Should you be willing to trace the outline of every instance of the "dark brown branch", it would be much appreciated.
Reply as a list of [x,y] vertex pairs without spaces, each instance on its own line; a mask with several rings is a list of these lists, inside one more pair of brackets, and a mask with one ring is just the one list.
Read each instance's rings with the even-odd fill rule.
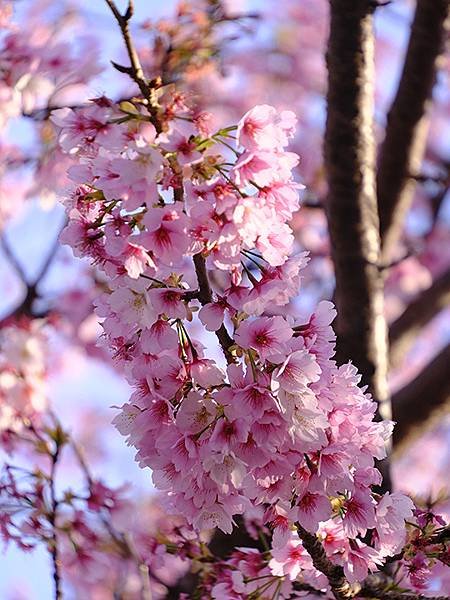
[[448,193],[450,188],[450,184],[448,184],[443,186],[439,191],[430,198],[430,204],[432,215],[432,225],[431,232],[438,221],[440,211],[443,204]]
[[46,257],[33,282],[28,282],[25,272],[19,261],[17,259],[8,244],[4,235],[1,238],[1,244],[5,254],[9,262],[13,266],[26,289],[25,296],[20,305],[14,308],[12,312],[0,320],[0,326],[11,319],[23,316],[38,318],[46,317],[46,312],[40,313],[36,313],[33,308],[34,303],[40,296],[38,290],[39,285],[46,275],[55,257],[59,244],[59,232],[49,250]]
[[411,175],[412,178],[419,183],[426,183],[430,182],[442,185],[443,186],[448,186],[449,176],[447,175],[429,175],[425,173],[422,173],[417,175]]
[[133,0],[129,0],[126,12],[122,15],[117,8],[113,0],[105,0],[117,21],[120,28],[130,61],[130,67],[124,67],[113,62],[113,66],[118,70],[129,75],[138,86],[147,103],[147,108],[150,114],[157,133],[161,133],[162,129],[162,125],[159,116],[159,109],[157,99],[155,93],[158,87],[160,87],[160,82],[156,80],[148,81],[145,78],[138,54],[136,50],[129,31],[129,22],[134,12],[134,5]]
[[427,128],[427,113],[439,63],[439,57],[443,51],[445,38],[449,23],[449,0],[418,0],[402,74],[397,92],[388,115],[385,139],[381,147],[377,183],[383,258],[388,260],[397,241],[401,234],[404,218],[410,204],[416,183],[411,174],[419,173],[425,148]]
[[51,529],[51,537],[49,541],[49,551],[52,563],[53,578],[54,586],[54,596],[55,600],[62,600],[62,592],[60,568],[60,563],[57,530],[56,522],[58,507],[58,502],[56,495],[55,479],[57,463],[59,458],[60,450],[60,446],[57,444],[55,449],[51,456],[51,465],[49,478],[50,494],[50,499],[51,509],[48,518]]
[[[327,595],[325,591],[323,591],[319,590],[308,584],[303,582],[298,582],[294,581],[293,584],[293,589],[296,591],[307,591],[314,595],[318,596],[318,597]],[[291,597],[296,598],[299,597],[296,595]]]
[[450,269],[441,275],[433,282],[431,286],[422,292],[409,304],[405,310],[391,325],[389,331],[390,353],[390,360],[393,365],[398,364],[401,359],[409,349],[423,327],[444,308],[450,304]]
[[342,567],[332,563],[327,556],[322,544],[318,538],[306,530],[298,523],[296,523],[297,532],[302,542],[304,547],[312,559],[313,564],[315,568],[326,576],[329,582],[331,589],[336,600],[347,600],[354,597],[357,590],[349,584],[346,578]]
[[433,421],[432,417],[440,410],[445,410],[445,406],[450,399],[450,380],[449,376],[450,354],[450,345],[448,345],[429,363],[417,377],[393,396],[393,418],[397,423],[394,432],[393,440],[396,449],[417,432],[422,432],[425,424],[430,425]]
[[[202,305],[210,303],[213,301],[212,291],[209,282],[207,273],[205,260],[201,253],[197,253],[193,258],[195,268],[199,287],[196,297]],[[233,358],[231,354],[230,349],[235,343],[228,333],[226,327],[222,324],[220,328],[215,332],[228,363],[233,362]]]
[[[362,374],[362,384],[367,386],[379,406],[379,416],[390,418],[391,411],[386,377],[387,369],[387,336],[383,310],[383,283],[379,268],[379,226],[375,188],[375,143],[373,131],[373,78],[374,74],[372,12],[367,0],[331,0],[331,15],[330,34],[327,53],[328,81],[328,105],[324,152],[328,184],[327,214],[336,282],[335,298],[338,314],[336,326],[338,364],[351,360]],[[389,483],[386,469],[385,477],[387,488]]]
[[[342,567],[331,562],[327,556],[324,547],[318,538],[306,530],[297,522],[296,526],[298,534],[305,549],[311,557],[315,568],[327,577],[329,583],[333,594],[336,600],[348,600],[355,597],[371,598],[373,600],[450,600],[450,598],[446,596],[431,597],[406,591],[399,591],[388,588],[392,586],[392,581],[383,573],[377,573],[369,576],[360,584],[351,585],[347,580]],[[444,529],[446,536],[448,530]],[[314,591],[311,593],[319,593]]]
[[391,591],[380,590],[379,588],[364,587],[359,593],[359,597],[381,600],[449,600],[449,596],[431,596],[420,594],[396,591],[391,590]]
[[22,266],[13,252],[6,238],[5,234],[2,234],[0,238],[1,247],[7,259],[16,272],[19,277],[24,284],[27,285],[26,280],[26,275],[24,270]]
[[445,544],[450,541],[450,525],[447,525],[435,531],[433,535],[428,538],[428,543],[430,546],[436,544]]
[[204,305],[212,302],[212,291],[209,282],[206,267],[206,263],[204,257],[200,253],[193,256],[193,260],[196,272],[199,288],[197,297],[201,304]]

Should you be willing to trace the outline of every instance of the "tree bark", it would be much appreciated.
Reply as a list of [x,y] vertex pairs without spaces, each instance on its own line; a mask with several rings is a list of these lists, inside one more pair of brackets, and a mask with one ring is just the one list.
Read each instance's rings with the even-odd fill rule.
[[443,309],[450,304],[450,269],[438,277],[431,286],[420,293],[407,307],[404,311],[390,326],[389,331],[390,360],[392,365],[397,365],[405,355],[417,337],[422,328]]
[[424,423],[433,424],[433,416],[438,416],[441,410],[445,411],[450,399],[450,379],[449,375],[450,355],[450,345],[447,345],[423,370],[416,378],[394,395],[393,400],[393,419],[397,422],[393,438],[395,450],[400,452],[406,441],[410,441],[415,433],[423,433]]
[[362,376],[362,383],[367,386],[379,406],[379,417],[391,418],[390,403],[387,382],[387,335],[383,309],[383,284],[379,269],[380,239],[375,184],[375,142],[373,130],[373,95],[374,57],[371,3],[366,0],[331,0],[331,24],[327,55],[328,77],[328,109],[324,150],[328,184],[327,213],[336,281],[335,297],[338,313],[337,328],[337,359],[339,363],[350,360],[356,365]]
[[399,86],[388,115],[385,139],[381,147],[377,183],[383,262],[389,263],[394,248],[401,234],[405,216],[411,202],[416,183],[413,176],[419,174],[425,148],[428,126],[427,114],[439,64],[449,26],[449,0],[417,0],[417,4],[404,65]]

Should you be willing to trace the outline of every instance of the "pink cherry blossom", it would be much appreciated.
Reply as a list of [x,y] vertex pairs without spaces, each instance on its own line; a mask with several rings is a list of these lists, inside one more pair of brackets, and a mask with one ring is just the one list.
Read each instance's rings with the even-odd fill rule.
[[240,346],[246,349],[252,349],[257,351],[262,360],[272,357],[285,354],[287,349],[286,342],[288,342],[292,336],[292,330],[282,317],[261,317],[249,322],[244,322],[239,328],[236,333],[236,340]]
[[307,553],[298,537],[294,535],[283,548],[274,548],[272,552],[272,558],[269,563],[269,567],[274,575],[281,576],[288,575],[291,581],[295,580],[298,576],[303,568],[310,569],[311,567],[311,558]]

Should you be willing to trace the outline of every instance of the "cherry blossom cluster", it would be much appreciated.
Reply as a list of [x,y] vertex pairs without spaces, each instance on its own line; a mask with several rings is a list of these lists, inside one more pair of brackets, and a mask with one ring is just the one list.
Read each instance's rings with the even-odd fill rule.
[[[7,463],[0,473],[0,539],[7,545],[12,543],[24,551],[31,551],[38,545],[43,545],[51,551],[56,547],[60,574],[80,596],[105,598],[114,595],[115,590],[126,591],[130,598],[141,598],[140,570],[145,569],[154,598],[164,598],[168,586],[175,584],[188,568],[188,558],[197,550],[191,542],[192,536],[180,520],[168,519],[162,511],[157,498],[145,503],[132,503],[125,493],[125,486],[115,489],[107,486],[100,480],[91,480],[87,488],[75,491],[69,488],[58,494],[56,504],[52,500],[52,488],[55,484],[45,465],[30,471]],[[55,441],[40,434],[41,455],[46,442],[52,447]],[[83,568],[83,578],[78,577]],[[130,514],[137,515],[130,521]]]
[[[306,255],[292,255],[293,237],[287,223],[298,206],[298,185],[291,175],[299,157],[285,150],[295,131],[295,115],[262,104],[247,112],[237,126],[213,132],[191,116],[180,94],[162,97],[157,130],[144,107],[130,101],[117,106],[104,97],[96,100],[85,110],[68,110],[56,116],[62,147],[77,161],[68,173],[75,184],[66,202],[69,223],[62,237],[78,256],[87,257],[104,271],[106,292],[96,301],[106,338],[135,391],[114,422],[137,451],[139,466],[151,468],[154,485],[166,493],[172,511],[183,516],[198,531],[217,527],[230,534],[234,516],[262,506],[272,534],[272,558],[268,566],[272,575],[295,580],[299,575],[327,587],[303,549],[295,524],[320,536],[332,561],[342,566],[349,581],[359,581],[403,547],[406,535],[403,519],[411,517],[413,505],[408,498],[396,493],[377,496],[371,489],[382,481],[373,459],[383,459],[392,423],[373,421],[375,405],[359,386],[359,374],[350,364],[338,368],[334,361],[333,307],[324,301],[308,319],[298,319],[286,313],[286,306],[297,293]],[[222,357],[207,355],[202,341],[209,332],[215,332],[228,363],[225,371]]]
[[402,573],[411,588],[421,592],[428,588],[430,580],[437,578],[443,579],[443,590],[450,579],[450,534],[447,521],[440,513],[437,506],[429,506],[425,508],[415,508],[414,513],[414,520],[409,529],[406,543],[402,551]]
[[[205,586],[210,593],[210,597],[216,600],[236,600],[249,597],[266,598],[277,597],[281,599],[286,599],[292,597],[293,587],[289,578],[278,577],[274,574],[261,553],[256,548],[242,548],[236,550],[227,561],[220,566],[210,584]],[[305,560],[309,560],[308,568],[312,568],[311,558],[306,554]],[[298,554],[306,553],[300,549]]]
[[[175,585],[188,569],[191,557],[198,553],[197,546],[192,543],[192,533],[186,528],[182,519],[168,518],[162,509],[157,495],[146,501],[131,500],[130,490],[110,488],[100,481],[93,481],[84,504],[78,501],[77,511],[66,507],[60,518],[59,551],[63,568],[62,575],[80,597],[92,597],[107,598],[113,596],[119,590],[131,598],[142,598],[142,588],[150,587],[153,599],[165,598],[168,587]],[[83,578],[79,577],[81,567],[83,571]],[[146,581],[141,577],[144,573]]]
[[30,426],[38,425],[47,408],[46,385],[47,364],[46,353],[46,337],[40,322],[23,319],[18,323],[12,323],[1,328],[0,333],[0,447],[8,452],[13,449],[20,435]]
[[[118,589],[127,591],[130,597],[141,597],[141,573],[145,572],[155,598],[165,598],[167,587],[174,584],[186,571],[190,559],[199,553],[192,531],[183,519],[169,518],[162,511],[158,498],[154,497],[150,502],[132,498],[126,486],[114,489],[92,475],[85,457],[53,413],[47,395],[47,381],[50,361],[54,359],[49,350],[50,328],[42,319],[23,318],[4,320],[0,333],[0,449],[5,459],[0,470],[0,540],[4,547],[13,544],[26,553],[39,545],[45,547],[58,565],[58,576],[65,579],[78,594],[88,597],[111,597]],[[69,472],[75,465],[85,481],[76,490],[63,485],[64,476],[59,477],[59,471]],[[80,567],[84,570],[83,580],[79,578]]]
[[81,86],[99,71],[98,64],[91,59],[94,49],[92,37],[81,39],[80,53],[74,53],[73,45],[64,40],[61,34],[63,26],[58,24],[46,25],[43,20],[38,23],[31,17],[26,26],[20,28],[13,22],[9,20],[9,12],[5,17],[5,32],[0,41],[0,96],[2,103],[0,127],[10,118],[46,105],[56,102],[58,97],[70,87]]
[[[50,553],[57,545],[62,574],[81,597],[110,598],[119,591],[131,598],[143,598],[141,574],[147,571],[152,597],[165,597],[165,587],[176,583],[191,559],[199,579],[195,597],[206,599],[332,597],[326,578],[314,568],[297,532],[300,525],[316,535],[333,563],[342,565],[350,582],[361,581],[391,556],[402,560],[393,582],[421,591],[440,580],[442,590],[450,585],[448,530],[442,517],[429,510],[412,512],[412,502],[399,494],[376,495],[370,488],[381,481],[372,459],[382,457],[391,425],[373,424],[373,403],[358,387],[359,379],[352,366],[337,368],[333,361],[332,305],[322,302],[308,318],[293,317],[290,302],[311,277],[329,287],[330,265],[324,212],[298,210],[298,186],[290,174],[299,158],[285,149],[293,140],[295,116],[266,106],[255,107],[234,127],[222,127],[210,113],[190,110],[182,93],[161,91],[174,80],[206,108],[217,107],[229,116],[246,111],[250,97],[293,103],[303,120],[293,148],[309,147],[301,165],[313,204],[324,196],[324,180],[316,118],[311,118],[323,77],[322,55],[326,25],[326,2],[286,3],[272,52],[289,60],[260,61],[260,48],[236,44],[227,58],[216,27],[234,20],[229,3],[180,2],[176,19],[142,24],[155,35],[155,43],[138,50],[146,77],[155,77],[157,110],[149,118],[148,100],[134,98],[116,105],[106,98],[96,99],[84,109],[62,112],[52,120],[61,131],[61,150],[55,148],[53,128],[48,119],[55,105],[77,104],[77,92],[96,71],[90,42],[79,37],[80,52],[58,23],[48,26],[40,17],[49,2],[35,3],[20,29],[11,24],[12,2],[0,0],[0,25],[6,29],[0,40],[0,126],[21,113],[33,123],[40,146],[37,157],[1,141],[0,224],[18,214],[19,198],[54,195],[72,159],[77,163],[69,172],[76,185],[66,203],[70,221],[64,237],[79,257],[86,257],[103,271],[89,290],[78,288],[58,298],[56,314],[77,330],[92,308],[92,296],[102,289],[104,293],[95,303],[105,331],[104,340],[135,391],[115,423],[136,449],[140,466],[152,468],[154,481],[167,497],[171,518],[159,508],[125,501],[123,493],[89,477],[84,490],[57,493],[55,507],[51,499],[54,477],[48,468],[56,447],[69,445],[48,417],[45,389],[45,340],[40,323],[18,322],[3,328],[0,337],[0,447],[11,453],[20,447],[36,450],[34,471],[7,465],[0,481],[0,535],[27,550],[44,541]],[[448,229],[440,229],[436,218],[423,253],[406,276],[404,261],[390,271],[388,298],[395,313],[416,288],[447,265],[438,238],[448,237]],[[208,553],[201,530],[216,526],[230,532],[240,513],[256,548],[237,548],[226,561]],[[299,240],[321,259],[301,272],[309,258],[295,254],[289,221]],[[104,356],[104,349],[93,350],[83,325],[73,339],[87,351]],[[234,77],[224,80],[215,63],[224,58]],[[32,183],[21,174],[33,165]]]

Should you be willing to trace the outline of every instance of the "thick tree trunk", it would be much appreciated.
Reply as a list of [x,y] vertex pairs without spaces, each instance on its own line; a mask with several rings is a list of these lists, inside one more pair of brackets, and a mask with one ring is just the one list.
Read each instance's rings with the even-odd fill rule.
[[[379,417],[390,419],[391,411],[387,380],[387,331],[383,311],[383,284],[379,269],[380,243],[375,181],[375,161],[376,149],[373,129],[374,67],[374,46],[371,3],[366,0],[330,0],[331,20],[327,59],[328,72],[327,119],[325,139],[325,161],[328,183],[327,213],[336,281],[335,297],[338,313],[336,327],[338,340],[337,347],[337,363],[351,360],[362,374],[362,380],[377,402]],[[387,467],[384,474],[388,478]]]

